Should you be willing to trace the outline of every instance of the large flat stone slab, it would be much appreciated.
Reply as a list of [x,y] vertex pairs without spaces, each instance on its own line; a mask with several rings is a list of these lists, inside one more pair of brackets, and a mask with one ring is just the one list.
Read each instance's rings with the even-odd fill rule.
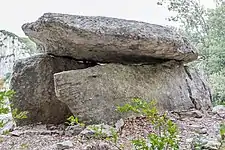
[[167,63],[156,65],[145,65],[141,66],[113,64],[109,64],[100,66],[96,66],[85,69],[61,72],[54,75],[56,95],[61,102],[67,104],[73,114],[87,123],[107,123],[109,124],[121,118],[121,115],[115,111],[117,105],[122,105],[129,102],[132,98],[137,97],[149,101],[153,99],[157,100],[159,110],[163,111],[166,110],[187,110],[191,108],[195,108],[201,110],[207,110],[211,108],[211,101],[210,92],[205,83],[198,76],[194,75],[186,67],[186,69],[180,64],[176,62],[167,62]]
[[168,60],[175,60],[188,62],[197,59],[197,55],[194,51],[194,47],[189,43],[187,39],[170,28],[158,25],[129,20],[105,17],[82,16],[62,14],[52,13],[46,13],[35,22],[24,24],[22,27],[26,35],[45,50],[45,52],[59,56],[67,56],[82,60],[90,60],[99,62],[130,63],[137,63],[162,62]]

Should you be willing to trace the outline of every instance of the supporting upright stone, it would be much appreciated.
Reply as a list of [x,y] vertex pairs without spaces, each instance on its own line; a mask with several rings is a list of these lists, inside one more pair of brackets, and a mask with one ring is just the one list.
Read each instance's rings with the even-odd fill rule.
[[59,72],[67,70],[76,69],[82,69],[87,67],[90,65],[80,64],[76,61],[72,59],[66,58],[56,57],[43,54],[44,55],[37,55],[26,59],[22,59],[16,62],[14,66],[13,73],[11,81],[11,89],[16,92],[15,96],[11,100],[14,108],[18,108],[20,112],[21,111],[28,111],[28,118],[21,120],[17,120],[17,125],[22,125],[41,122],[44,123],[52,123],[56,124],[64,122],[66,117],[68,117],[71,113],[67,105],[58,100],[56,96],[55,97],[54,87],[53,74]]
[[57,73],[54,76],[56,94],[60,101],[68,105],[73,114],[88,124],[95,123],[114,123],[121,117],[119,113],[115,111],[116,107],[124,104],[130,102],[131,98],[137,97],[149,101],[154,99],[157,100],[159,110],[187,110],[198,106],[198,109],[207,109],[211,108],[211,104],[210,93],[203,83],[201,81],[198,76],[192,76],[192,81],[189,81],[189,76],[182,65],[179,63],[163,63],[165,64],[136,66],[131,65],[111,64],[100,66],[91,67],[86,69],[76,70]]

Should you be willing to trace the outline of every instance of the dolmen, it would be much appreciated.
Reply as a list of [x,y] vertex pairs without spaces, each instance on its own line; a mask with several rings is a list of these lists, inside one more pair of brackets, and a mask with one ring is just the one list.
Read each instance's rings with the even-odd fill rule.
[[30,39],[36,43],[39,48],[43,49],[43,53],[24,59],[17,61],[14,65],[13,73],[11,81],[11,88],[16,92],[15,96],[11,99],[13,106],[21,111],[29,111],[28,118],[17,122],[20,125],[36,123],[40,122],[45,124],[49,123],[57,124],[65,122],[65,119],[72,114],[87,124],[98,123],[103,123],[112,124],[123,116],[116,111],[116,107],[130,102],[132,98],[140,98],[147,101],[156,100],[159,111],[184,110],[196,109],[204,112],[212,108],[210,89],[207,84],[206,80],[200,74],[198,70],[188,67],[188,63],[197,60],[198,56],[196,50],[185,37],[172,28],[162,26],[143,22],[121,19],[97,16],[82,16],[52,13],[46,13],[35,22],[24,24],[22,28],[24,32]]

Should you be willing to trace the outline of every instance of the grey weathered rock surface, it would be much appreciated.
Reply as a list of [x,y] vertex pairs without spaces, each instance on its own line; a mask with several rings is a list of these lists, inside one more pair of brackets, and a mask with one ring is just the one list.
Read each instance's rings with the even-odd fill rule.
[[24,24],[22,28],[26,35],[34,41],[48,53],[60,56],[68,56],[82,60],[91,60],[101,62],[131,63],[140,63],[161,61],[167,60],[190,61],[197,59],[197,54],[193,51],[195,51],[186,38],[177,33],[176,31],[169,28],[158,25],[135,21],[120,19],[105,17],[81,16],[53,13],[46,13],[35,22]]
[[85,147],[84,148],[83,150],[118,150],[120,149],[116,147],[111,144],[108,143],[104,141],[96,141],[98,142],[94,142],[89,144]]
[[68,141],[62,141],[64,142],[57,143],[57,150],[60,150],[69,149],[73,147],[73,145],[72,141],[66,140]]
[[215,114],[219,115],[219,116],[224,118],[225,120],[225,106],[223,105],[218,105],[214,107],[213,106],[212,112]]
[[212,99],[211,90],[204,76],[202,76],[199,72],[199,70],[193,68],[189,69],[188,67],[185,67],[186,75],[186,81],[188,84],[187,83],[189,94],[189,96],[195,106],[195,108],[198,110],[202,110],[200,109],[205,108],[205,110],[208,110],[212,108]]
[[61,102],[56,99],[54,87],[53,74],[59,72],[66,70],[86,68],[88,65],[78,63],[77,61],[71,59],[51,56],[47,55],[37,55],[26,59],[22,59],[16,62],[14,66],[13,73],[11,81],[11,89],[15,91],[16,93],[12,100],[13,106],[14,108],[18,108],[21,111],[29,111],[28,119],[22,120],[18,120],[17,124],[21,125],[25,124],[41,122],[44,123],[61,123],[65,121],[65,117],[71,114],[67,106]]
[[72,135],[70,136],[74,135],[78,135],[82,130],[83,132],[84,127],[83,127],[79,125],[75,125],[73,126],[68,126],[65,130],[65,135]]
[[[110,123],[119,119],[121,119],[119,113],[115,112],[116,106],[129,102],[134,97],[138,97],[149,101],[156,98],[160,110],[187,110],[191,108],[195,108],[203,110],[211,109],[211,101],[208,89],[204,88],[205,85],[202,82],[197,76],[192,76],[192,74],[179,63],[173,61],[162,64],[156,65],[146,65],[138,66],[130,65],[110,64],[92,67],[85,69],[61,72],[54,75],[56,94],[60,101],[68,105],[73,114],[87,123]],[[193,79],[189,79],[191,76]]]

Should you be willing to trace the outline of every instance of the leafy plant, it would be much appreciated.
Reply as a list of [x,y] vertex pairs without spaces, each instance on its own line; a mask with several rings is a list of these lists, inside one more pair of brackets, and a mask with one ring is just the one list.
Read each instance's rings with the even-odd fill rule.
[[221,139],[220,144],[221,142],[220,148],[221,150],[225,149],[225,124],[221,124],[220,127],[220,131]]
[[133,146],[134,144],[135,149],[140,150],[149,150],[149,145],[148,145],[146,140],[144,139],[138,139],[136,140],[132,140]]
[[178,148],[178,141],[177,137],[178,131],[176,124],[174,124],[171,120],[166,117],[166,114],[160,115],[157,110],[156,105],[156,101],[153,100],[149,102],[143,100],[138,98],[133,98],[130,104],[126,104],[122,106],[117,106],[117,111],[124,113],[125,112],[132,112],[137,114],[146,116],[153,126],[155,132],[151,133],[149,133],[147,139],[141,139],[133,140],[132,142],[134,146],[137,150],[166,150],[170,149],[177,150]]
[[[7,107],[6,100],[7,99],[8,99],[12,98],[15,93],[13,90],[2,90],[4,91],[0,91],[0,114],[6,114],[10,113],[10,111],[12,112],[13,119],[23,119],[27,118],[27,116],[28,112],[26,111],[19,112],[18,109],[14,109],[10,110],[10,107],[8,105]],[[7,121],[1,120],[0,121],[0,128],[4,127],[7,123]]]
[[5,132],[4,130],[2,134],[5,135],[7,135],[11,132],[9,130],[5,130]]
[[121,144],[118,144],[118,140],[119,136],[117,131],[115,130],[117,129],[111,128],[110,129],[110,136],[106,134],[103,130],[103,125],[99,126],[100,125],[91,125],[93,126],[89,126],[89,130],[90,129],[94,131],[94,137],[95,139],[99,139],[101,140],[105,139],[109,142],[110,142],[116,147],[120,150],[123,150],[124,148],[125,147]]
[[29,147],[29,145],[25,143],[24,143],[20,145],[20,149],[25,150],[23,149],[28,149]]
[[71,126],[78,125],[80,125],[82,127],[86,126],[85,125],[84,123],[80,123],[78,117],[74,117],[73,115],[68,118],[67,119],[68,122],[65,123]]
[[100,125],[90,125],[92,126],[87,127],[94,132],[94,138],[97,139],[104,139],[108,137],[106,133],[104,132],[103,131],[103,125],[98,126]]
[[115,129],[111,128],[110,131],[112,136],[109,140],[113,142],[115,144],[117,144],[118,140],[118,136],[119,138],[117,131]]
[[[11,98],[15,93],[14,91],[10,90],[6,91],[0,91],[0,114],[8,114],[10,111],[9,107],[7,106],[5,101],[7,98]],[[4,127],[7,122],[2,120],[0,120],[0,128]]]
[[0,120],[0,128],[4,127],[4,126],[8,123],[2,120]]
[[220,127],[220,131],[221,139],[224,140],[225,140],[225,124],[221,124]]
[[4,142],[4,138],[2,137],[0,137],[0,143]]
[[26,119],[27,117],[28,111],[25,111],[19,112],[17,108],[16,108],[12,110],[12,115],[14,119]]

